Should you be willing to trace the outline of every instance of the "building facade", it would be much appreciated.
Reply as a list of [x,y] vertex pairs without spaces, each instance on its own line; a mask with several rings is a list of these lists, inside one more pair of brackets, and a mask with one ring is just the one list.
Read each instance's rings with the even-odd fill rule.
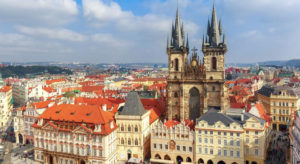
[[118,160],[123,162],[127,161],[131,159],[135,159],[141,161],[150,156],[150,115],[150,111],[145,110],[139,96],[136,92],[130,92],[127,97],[124,107],[121,108],[115,116],[117,126],[118,126],[117,134],[118,138]]
[[117,164],[117,135],[116,131],[117,127],[114,121],[113,114],[103,110],[97,106],[74,105],[68,104],[63,104],[61,105],[55,105],[47,109],[39,118],[37,122],[33,125],[34,129],[34,135],[35,143],[34,141],[35,160],[47,164]]
[[164,123],[161,122],[152,128],[151,135],[151,157],[150,161],[153,163],[171,163],[169,164],[178,163],[195,163],[193,158],[194,154],[194,130],[190,128],[186,122],[181,122],[174,120],[169,120]]
[[287,125],[290,120],[291,116],[293,116],[295,111],[296,111],[299,98],[292,88],[285,86],[276,87],[264,86],[258,92],[257,96],[264,106],[267,112],[271,117],[272,121],[272,128],[277,131],[281,130],[285,130],[287,129]]
[[296,111],[295,116],[296,114],[296,118],[293,123],[293,127],[291,128],[290,139],[290,143],[292,146],[290,147],[291,151],[291,162],[292,164],[296,164],[300,163],[300,111]]
[[7,127],[10,120],[13,107],[12,102],[13,104],[12,94],[12,90],[10,86],[2,86],[4,87],[0,88],[0,128],[4,128]]
[[259,164],[264,163],[266,157],[267,147],[269,140],[269,135],[271,130],[265,121],[255,116],[245,112],[239,114],[235,113],[228,113],[224,114],[212,109],[207,112],[197,120],[195,131],[195,161],[199,163],[206,163],[211,164],[215,163],[222,164],[238,164],[242,163],[251,164]]
[[[225,36],[222,31],[221,20],[219,23],[218,21],[215,7],[213,7],[212,17],[207,26],[207,34],[203,38],[202,51],[204,55],[202,62],[197,54],[197,49],[192,49],[193,52],[191,57],[188,57],[190,51],[189,46],[188,39],[185,35],[184,27],[180,20],[178,9],[176,15],[175,23],[172,27],[172,36],[170,40],[168,38],[167,49],[169,68],[169,76],[167,80],[168,84],[167,89],[167,117],[169,120],[176,119],[182,121],[186,119],[195,120],[211,107],[221,110],[226,108],[225,78],[225,54],[227,50],[227,46]],[[223,40],[220,39],[223,34]]]
[[12,85],[12,92],[14,100],[14,104],[16,104],[18,106],[23,106],[27,103],[28,99],[28,86],[27,82],[23,82],[19,81],[21,82],[17,82]]

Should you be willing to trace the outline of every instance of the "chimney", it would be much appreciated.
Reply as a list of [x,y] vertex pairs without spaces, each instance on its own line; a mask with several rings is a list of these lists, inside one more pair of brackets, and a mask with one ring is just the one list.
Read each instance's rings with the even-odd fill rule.
[[102,108],[105,112],[107,110],[107,106],[108,105],[104,104],[103,103]]
[[241,121],[244,121],[244,116],[245,110],[243,108],[241,115]]

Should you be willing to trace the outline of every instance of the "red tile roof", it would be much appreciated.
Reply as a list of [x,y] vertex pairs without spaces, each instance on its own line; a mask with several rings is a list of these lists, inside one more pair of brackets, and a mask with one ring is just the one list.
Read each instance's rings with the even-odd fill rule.
[[67,80],[65,79],[54,79],[50,80],[47,80],[46,83],[48,85],[50,85],[54,83],[60,82],[64,82]]
[[171,126],[172,127],[176,125],[180,124],[180,122],[176,120],[169,120],[164,123],[164,124],[167,128],[168,130]]
[[11,87],[9,86],[3,86],[0,90],[0,92],[9,92],[11,89]]
[[56,91],[51,87],[49,86],[43,86],[42,89],[49,93],[54,92]]
[[104,87],[105,86],[102,85],[98,86],[82,86],[81,91],[84,92],[89,92],[102,91]]
[[55,102],[54,100],[50,100],[46,101],[36,102],[32,103],[32,106],[36,109],[38,109],[47,108],[50,103]]

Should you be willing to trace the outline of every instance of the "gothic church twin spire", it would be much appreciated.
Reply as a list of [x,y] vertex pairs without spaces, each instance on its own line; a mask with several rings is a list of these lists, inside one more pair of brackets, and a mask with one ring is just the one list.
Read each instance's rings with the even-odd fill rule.
[[222,29],[221,21],[220,19],[218,24],[218,22],[215,5],[215,3],[214,1],[212,15],[211,19],[211,23],[209,19],[208,21],[207,28],[207,37],[205,34],[205,39],[203,36],[203,45],[209,46],[218,47],[221,42],[221,39],[222,33],[223,35],[222,45],[226,45],[226,39],[225,34],[223,34]]
[[172,28],[171,39],[170,41],[168,36],[167,43],[167,47],[168,49],[177,50],[181,50],[186,49],[188,51],[189,47],[188,36],[186,40],[185,38],[184,25],[180,22],[179,11],[177,6],[176,18],[175,20],[175,24],[172,24]]

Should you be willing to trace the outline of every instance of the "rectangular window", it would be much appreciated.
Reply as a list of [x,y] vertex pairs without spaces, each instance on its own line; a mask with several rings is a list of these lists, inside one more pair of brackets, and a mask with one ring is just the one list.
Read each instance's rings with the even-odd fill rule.
[[246,138],[246,142],[248,145],[249,141],[249,138]]
[[221,145],[221,139],[218,139],[218,144]]
[[218,149],[218,156],[221,156],[221,149]]
[[177,150],[180,151],[180,146],[177,146]]
[[200,147],[198,149],[200,155],[202,152],[202,148]]
[[246,147],[246,152],[245,152],[248,156],[249,154],[249,149],[250,148]]
[[230,155],[232,158],[234,153],[232,149],[230,152]]
[[208,143],[208,139],[207,138],[203,139],[206,141],[203,142]]
[[258,135],[258,131],[255,131],[255,135]]
[[186,151],[186,146],[183,146],[183,151]]
[[207,134],[207,131],[205,131],[205,134]]
[[230,136],[233,136],[233,133],[231,131]]
[[238,146],[240,146],[240,141],[237,141],[236,144]]
[[258,156],[258,149],[255,149],[255,155]]
[[221,134],[221,132],[218,132],[219,137]]
[[205,148],[205,154],[208,154],[208,148]]
[[162,149],[162,144],[159,144],[160,149]]
[[213,135],[213,131],[210,131],[210,134]]
[[240,155],[240,152],[238,151],[237,150],[236,155],[239,159]]
[[233,140],[230,140],[230,146],[231,146],[235,145],[233,144]]
[[228,135],[226,134],[228,133],[224,132],[224,136]]
[[167,151],[168,149],[168,145],[166,143],[165,148]]
[[227,140],[224,140],[224,146],[227,146]]
[[224,156],[227,156],[227,150],[224,150]]
[[237,137],[241,136],[239,135],[241,134],[237,133]]
[[102,150],[99,150],[99,156],[102,157]]
[[192,152],[193,148],[192,150],[192,147],[189,147],[189,152]]
[[198,130],[198,134],[201,134],[201,130]]
[[213,155],[213,149],[210,149],[210,154]]
[[156,144],[153,144],[153,146],[156,150]]
[[213,144],[213,138],[210,138],[210,144]]
[[199,143],[203,142],[202,141],[202,138],[200,136],[199,138]]
[[258,144],[258,139],[255,139],[255,144]]

